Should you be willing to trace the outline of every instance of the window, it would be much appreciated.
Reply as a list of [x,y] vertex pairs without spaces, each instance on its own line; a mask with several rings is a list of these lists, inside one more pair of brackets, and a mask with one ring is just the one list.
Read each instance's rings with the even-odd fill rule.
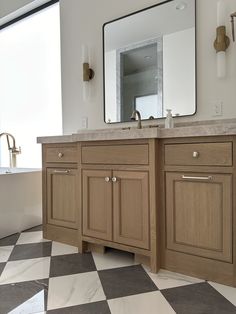
[[[0,133],[5,132],[13,134],[16,140],[16,147],[21,146],[22,154],[17,157],[18,167],[41,167],[41,146],[35,142],[37,136],[62,134],[61,80],[60,33],[59,2],[57,2],[38,11],[22,19],[15,23],[0,30],[0,67],[1,71],[0,80]],[[5,138],[0,139],[1,166],[9,166],[9,157]]]
[[161,117],[162,115],[162,106],[161,108],[159,104],[158,106],[158,99],[157,94],[152,94],[154,95],[139,96],[135,98],[135,109],[139,111],[141,115],[142,119],[149,119],[150,117],[151,116],[156,118],[157,117]]

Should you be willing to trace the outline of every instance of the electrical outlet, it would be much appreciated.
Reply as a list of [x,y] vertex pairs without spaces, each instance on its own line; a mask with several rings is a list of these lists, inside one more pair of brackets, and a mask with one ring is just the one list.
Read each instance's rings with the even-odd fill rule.
[[87,129],[88,127],[88,117],[82,117],[82,129]]
[[213,105],[213,116],[222,116],[223,106],[223,102],[219,101],[218,102],[214,102]]

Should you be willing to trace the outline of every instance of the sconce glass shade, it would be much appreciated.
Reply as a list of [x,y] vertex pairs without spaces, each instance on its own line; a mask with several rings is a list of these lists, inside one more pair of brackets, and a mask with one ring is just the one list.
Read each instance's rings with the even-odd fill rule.
[[217,77],[220,78],[224,78],[226,75],[226,55],[224,51],[221,51],[217,53]]
[[90,96],[90,89],[89,82],[83,82],[83,101],[85,102],[89,100]]
[[89,55],[88,46],[86,45],[82,45],[82,63],[89,63]]
[[223,0],[219,0],[221,1],[218,1],[217,6],[217,27],[225,25],[225,4]]
[[221,0],[217,2],[217,38],[215,44],[217,45],[215,46],[217,53],[217,77],[220,78],[224,78],[226,75],[226,54],[225,52],[229,44],[225,29],[225,5],[224,0]]
[[[85,101],[85,102],[89,100],[90,94],[90,89],[89,82],[83,80],[83,101]],[[89,53],[88,46],[86,45],[82,45],[82,67],[84,63],[89,63]]]
[[82,57],[83,75],[83,100],[86,101],[90,98],[90,92],[91,86],[90,88],[91,83],[89,83],[93,78],[95,74],[94,70],[91,68],[90,67],[90,56],[88,47],[85,45],[83,45],[82,48]]

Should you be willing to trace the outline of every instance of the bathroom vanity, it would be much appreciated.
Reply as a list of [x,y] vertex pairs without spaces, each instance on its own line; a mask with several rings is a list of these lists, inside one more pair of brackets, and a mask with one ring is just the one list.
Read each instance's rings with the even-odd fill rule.
[[157,239],[156,234],[158,229],[156,225],[157,221],[156,166],[156,139],[141,139],[136,140],[100,141],[43,144],[44,201],[44,237],[78,246],[81,252],[87,249],[85,243],[92,243],[129,251],[135,253],[137,260],[141,255],[150,259],[153,271],[157,271],[159,264],[157,260]]
[[215,125],[186,127],[179,127],[169,130],[159,128],[122,130],[90,131],[68,136],[39,138],[38,142],[43,143],[43,197],[44,237],[50,239],[78,246],[81,252],[97,247],[111,247],[134,253],[136,260],[150,265],[152,271],[156,272],[162,268],[230,285],[236,285],[235,234],[236,217],[235,212],[235,170],[234,166],[236,123]]

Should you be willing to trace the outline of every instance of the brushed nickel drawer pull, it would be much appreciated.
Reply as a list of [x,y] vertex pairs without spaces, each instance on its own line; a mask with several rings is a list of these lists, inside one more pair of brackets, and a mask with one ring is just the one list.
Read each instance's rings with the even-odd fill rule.
[[112,182],[115,182],[113,183],[117,182],[117,178],[116,177],[112,177]]
[[54,173],[59,173],[63,174],[70,173],[70,170],[54,170]]
[[198,158],[199,156],[199,152],[195,151],[194,151],[192,155],[194,159],[195,158]]
[[59,158],[61,158],[65,155],[63,153],[59,152],[58,155]]
[[182,175],[182,179],[193,180],[211,180],[214,178],[211,176],[205,176],[207,177],[199,176],[200,177],[194,176],[188,176]]
[[105,182],[110,182],[110,177],[105,177]]

